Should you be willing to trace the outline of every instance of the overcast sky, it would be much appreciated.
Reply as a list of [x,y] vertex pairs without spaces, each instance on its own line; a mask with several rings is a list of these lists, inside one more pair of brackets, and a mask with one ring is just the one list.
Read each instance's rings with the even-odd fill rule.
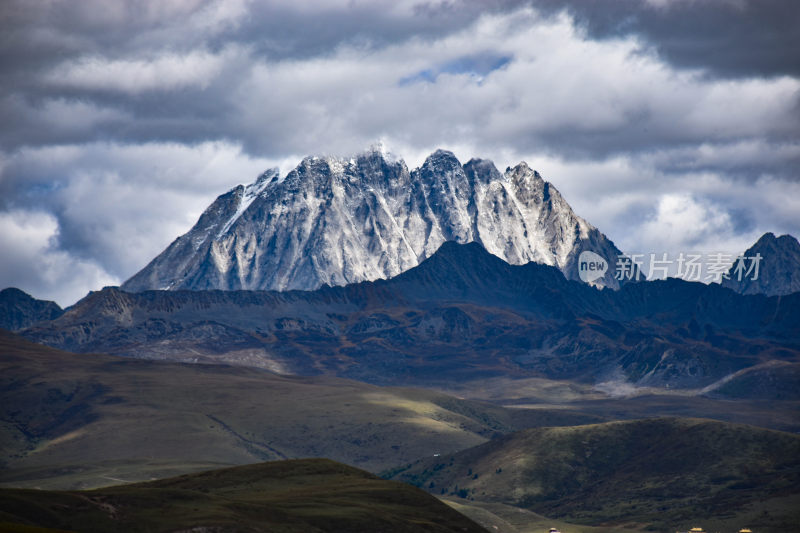
[[214,197],[276,165],[285,173],[308,154],[351,155],[380,140],[413,168],[438,147],[453,150],[463,163],[473,156],[492,159],[501,170],[524,159],[562,192],[574,209],[627,252],[743,251],[765,232],[800,234],[800,3],[795,0],[705,0],[361,1],[357,0],[225,1],[3,0],[0,11],[0,287],[16,286],[34,295],[68,306],[91,290],[123,282],[190,227]]

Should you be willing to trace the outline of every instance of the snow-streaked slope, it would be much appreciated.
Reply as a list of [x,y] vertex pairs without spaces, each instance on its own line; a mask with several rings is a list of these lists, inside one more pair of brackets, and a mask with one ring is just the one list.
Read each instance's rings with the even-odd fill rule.
[[278,180],[278,169],[270,169],[265,172],[253,183],[245,187],[240,197],[236,211],[225,224],[219,232],[217,238],[221,237],[230,230],[233,225],[243,213],[247,210],[254,200],[258,198],[267,186]]
[[523,162],[501,174],[490,161],[474,159],[463,165],[449,151],[437,150],[419,168],[410,172],[405,163],[376,148],[352,158],[307,157],[281,181],[276,170],[266,171],[253,185],[237,187],[218,198],[203,214],[196,225],[121,287],[129,292],[151,289],[314,289],[324,284],[335,285],[392,277],[416,265],[434,253],[444,241],[479,242],[493,254],[515,265],[532,261],[557,266],[569,279],[578,279],[577,256],[584,250],[591,250],[607,258],[610,270],[596,284],[615,288],[614,267],[619,251],[602,233],[575,214],[557,190]]

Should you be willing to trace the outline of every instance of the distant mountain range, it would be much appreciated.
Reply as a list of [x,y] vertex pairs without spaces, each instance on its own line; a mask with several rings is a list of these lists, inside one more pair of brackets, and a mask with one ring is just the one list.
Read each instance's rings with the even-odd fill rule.
[[[742,255],[760,258],[758,276],[732,268],[722,286],[669,280],[621,284],[614,275],[619,250],[603,234],[576,215],[555,188],[523,162],[501,174],[491,162],[474,159],[463,165],[449,151],[435,151],[418,170],[409,171],[404,162],[376,149],[350,159],[308,157],[283,179],[272,169],[248,187],[240,186],[217,198],[194,227],[121,287],[92,293],[66,311],[11,288],[0,293],[0,327],[21,332],[31,340],[74,352],[99,352],[143,358],[256,366],[285,374],[341,376],[378,384],[462,383],[488,376],[564,379],[642,387],[691,389],[694,393],[783,399],[797,397],[800,353],[800,245],[794,237],[767,234]],[[608,269],[589,285],[579,271],[579,259],[591,251]]]
[[[291,374],[331,374],[379,384],[427,384],[466,381],[494,376],[519,377],[537,376],[593,382],[608,381],[643,387],[691,388],[706,394],[724,393],[768,398],[797,395],[797,365],[800,361],[800,293],[782,297],[737,294],[720,286],[673,280],[628,284],[618,291],[596,289],[584,283],[567,280],[557,268],[535,263],[512,266],[474,243],[465,245],[448,242],[422,264],[392,279],[307,291],[149,291],[131,294],[112,287],[91,294],[56,319],[22,331],[27,338],[66,350],[184,361],[219,362],[256,366]],[[771,384],[754,390],[741,390],[738,380]]]
[[569,279],[579,279],[578,259],[582,251],[593,251],[605,260],[610,268],[592,284],[618,289],[619,283],[614,274],[620,250],[594,227],[576,214],[555,187],[523,162],[501,174],[490,161],[474,159],[462,165],[451,152],[439,150],[430,155],[421,167],[410,172],[405,163],[376,148],[349,159],[308,156],[282,180],[276,169],[269,170],[248,186],[238,186],[215,200],[189,232],[180,237],[138,273],[123,284],[121,289],[132,292],[160,289],[225,290],[266,290],[315,289],[327,284],[337,286],[395,276],[415,266],[435,252],[444,241],[479,242],[492,254],[516,265],[532,261],[557,267]]

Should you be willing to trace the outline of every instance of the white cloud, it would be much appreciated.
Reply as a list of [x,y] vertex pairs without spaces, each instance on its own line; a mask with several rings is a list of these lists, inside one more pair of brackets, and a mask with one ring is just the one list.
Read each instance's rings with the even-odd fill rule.
[[[236,185],[253,181],[264,169],[274,166],[289,167],[284,161],[249,158],[238,147],[225,143],[207,143],[194,147],[169,143],[126,146],[98,143],[89,145],[61,146],[24,150],[3,158],[0,184],[3,190],[25,190],[27,194],[18,196],[5,215],[9,221],[20,213],[14,209],[46,210],[48,219],[38,219],[33,227],[45,232],[51,240],[47,254],[63,251],[71,256],[85,258],[119,282],[136,272],[180,234],[188,230],[214,198]],[[32,255],[21,250],[20,254],[26,258]],[[9,248],[17,253],[16,248],[9,241]],[[47,220],[58,227],[47,226]],[[0,282],[10,284],[3,277]]]
[[91,290],[117,283],[118,279],[108,274],[95,261],[76,257],[56,247],[59,227],[56,219],[48,213],[23,210],[0,212],[0,248],[4,253],[4,258],[0,265],[0,284],[3,288],[13,286],[24,290],[41,299],[54,300],[63,307],[72,304]]
[[90,90],[106,90],[137,94],[145,91],[181,89],[187,87],[206,88],[211,81],[222,72],[224,66],[236,53],[232,50],[217,54],[196,51],[185,54],[163,54],[151,59],[130,59],[110,60],[100,57],[83,58],[58,65],[45,78],[47,82],[53,85]]
[[690,250],[702,249],[708,245],[707,239],[712,238],[717,242],[720,236],[732,233],[732,223],[728,214],[716,206],[702,203],[689,194],[666,194],[659,198],[656,212],[653,217],[643,224],[642,231],[643,236],[654,243],[658,243],[668,249],[673,249],[685,247]]
[[751,174],[767,169],[788,170],[787,162],[800,161],[800,142],[768,142],[764,139],[756,138],[748,138],[731,142],[709,143],[705,142],[698,145],[656,150],[647,156],[661,169],[676,171],[688,171],[711,168],[737,173]]
[[90,101],[58,97],[32,102],[19,95],[11,95],[0,100],[0,116],[4,117],[10,127],[4,131],[0,131],[1,138],[12,143],[16,140],[32,137],[51,143],[58,143],[67,140],[71,142],[93,136],[97,132],[114,123],[121,124],[129,121],[132,117],[124,110]]
[[665,9],[679,7],[683,4],[689,4],[693,3],[697,4],[702,3],[735,6],[733,7],[742,8],[745,6],[745,0],[644,0],[646,4],[659,9]]
[[[372,139],[392,136],[417,148],[470,143],[477,153],[508,146],[518,151],[547,149],[587,157],[607,157],[616,153],[637,152],[644,147],[677,147],[695,143],[741,142],[771,134],[785,136],[797,126],[793,118],[800,82],[793,78],[734,80],[716,80],[704,77],[701,72],[676,72],[633,37],[592,42],[566,15],[544,20],[530,9],[511,14],[486,16],[464,31],[434,40],[418,38],[376,50],[343,46],[324,56],[275,62],[255,57],[251,69],[232,87],[230,103],[235,111],[229,125],[252,151],[332,152],[347,153],[360,149]],[[440,67],[465,56],[488,53],[511,58],[508,64],[479,78],[467,72],[439,72]],[[424,71],[438,72],[434,82],[401,83]]]

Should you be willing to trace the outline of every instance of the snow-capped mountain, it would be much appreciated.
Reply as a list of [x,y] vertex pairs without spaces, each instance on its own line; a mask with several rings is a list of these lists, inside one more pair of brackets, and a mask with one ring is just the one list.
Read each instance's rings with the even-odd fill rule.
[[439,150],[429,156],[421,167],[410,172],[404,162],[377,148],[349,159],[329,157],[307,157],[281,181],[277,169],[268,170],[249,186],[238,186],[215,200],[189,232],[180,237],[121,288],[132,292],[153,289],[271,289],[275,290],[306,289],[392,277],[415,266],[435,252],[444,241],[478,242],[493,254],[515,265],[533,261],[558,267],[568,279],[578,279],[578,255],[588,249],[607,259],[608,271],[594,284],[618,289],[619,283],[614,276],[619,250],[601,232],[575,214],[556,188],[523,162],[501,174],[491,161],[474,159],[462,165],[451,152]]

